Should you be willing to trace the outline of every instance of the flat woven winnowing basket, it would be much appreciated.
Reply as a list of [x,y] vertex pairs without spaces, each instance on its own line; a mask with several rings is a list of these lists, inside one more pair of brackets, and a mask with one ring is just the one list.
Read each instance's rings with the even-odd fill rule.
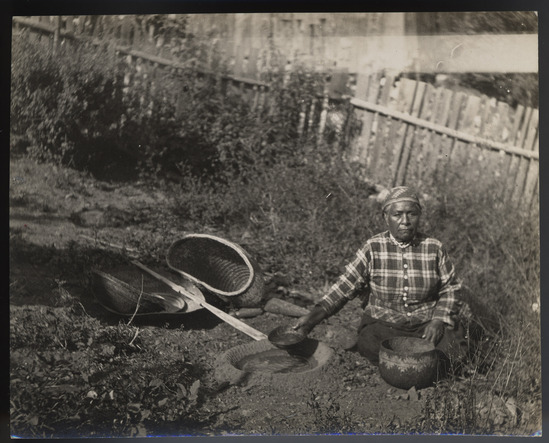
[[217,296],[235,307],[257,307],[262,305],[265,292],[265,282],[261,271],[258,265],[241,246],[222,238],[207,234],[189,234],[173,243],[170,247],[167,254],[167,263],[169,267],[202,288]]
[[[110,268],[108,273],[98,269],[92,269],[91,276],[91,288],[96,299],[105,309],[119,315],[128,316],[133,315],[142,316],[154,314],[177,314],[188,313],[202,308],[199,304],[183,296],[185,306],[181,310],[168,312],[163,302],[153,295],[158,294],[162,296],[180,297],[177,293],[168,288],[164,284],[142,272],[134,266],[128,265],[121,265]],[[203,299],[202,293],[191,282],[185,281],[180,283],[188,291]]]

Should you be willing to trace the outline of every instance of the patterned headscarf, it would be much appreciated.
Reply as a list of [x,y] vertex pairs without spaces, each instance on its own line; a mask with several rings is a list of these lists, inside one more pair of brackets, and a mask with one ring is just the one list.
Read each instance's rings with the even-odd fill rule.
[[385,211],[388,206],[394,203],[399,202],[406,201],[411,202],[417,204],[421,211],[421,206],[417,195],[411,188],[404,186],[400,186],[391,189],[388,194],[385,198],[382,205],[382,210]]

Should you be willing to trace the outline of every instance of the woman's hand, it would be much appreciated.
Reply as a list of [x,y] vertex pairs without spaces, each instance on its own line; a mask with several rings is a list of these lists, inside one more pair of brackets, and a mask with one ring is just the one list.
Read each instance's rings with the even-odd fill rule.
[[435,319],[429,322],[425,328],[424,333],[422,337],[423,338],[430,341],[436,345],[442,338],[444,334],[444,324],[441,320]]
[[299,318],[296,322],[291,328],[295,330],[300,330],[307,334],[319,323],[326,317],[326,313],[324,309],[319,306],[315,306],[309,313]]

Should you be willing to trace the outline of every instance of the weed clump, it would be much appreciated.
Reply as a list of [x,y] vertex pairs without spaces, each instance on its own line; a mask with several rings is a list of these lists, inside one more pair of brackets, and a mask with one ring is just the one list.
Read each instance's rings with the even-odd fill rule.
[[82,437],[143,436],[169,430],[171,426],[178,432],[194,423],[193,412],[199,397],[200,382],[197,369],[189,362],[177,344],[164,343],[163,350],[159,351],[152,333],[123,323],[113,326],[103,326],[98,320],[79,311],[41,306],[37,309],[13,308],[10,322],[11,368],[11,434],[20,437]]

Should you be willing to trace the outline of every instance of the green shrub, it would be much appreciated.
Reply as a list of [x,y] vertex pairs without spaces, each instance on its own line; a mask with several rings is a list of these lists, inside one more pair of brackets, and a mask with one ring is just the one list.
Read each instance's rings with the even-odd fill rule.
[[[153,84],[145,69],[139,72],[130,68],[109,44],[98,45],[60,46],[55,53],[41,42],[30,40],[23,35],[15,39],[13,45],[11,120],[11,131],[15,147],[24,148],[29,156],[38,160],[67,164],[79,169],[86,169],[104,178],[133,178],[139,169],[149,177],[174,168],[174,164],[187,163],[196,172],[212,167],[212,158],[216,156],[215,140],[204,135],[210,131],[211,122],[220,114],[215,102],[207,96],[212,89],[207,84],[196,84],[193,75],[185,72],[178,74],[159,70]],[[126,87],[124,79],[128,74],[132,79],[132,87]],[[181,98],[175,91],[187,91]]]

